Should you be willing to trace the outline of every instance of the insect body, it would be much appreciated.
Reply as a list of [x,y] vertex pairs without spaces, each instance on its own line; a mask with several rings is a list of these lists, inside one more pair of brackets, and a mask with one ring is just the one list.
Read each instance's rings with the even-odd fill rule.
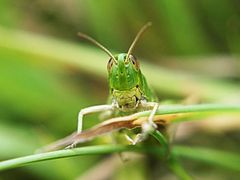
[[[107,67],[108,71],[108,77],[110,96],[110,104],[94,106],[82,109],[79,113],[78,120],[78,133],[81,133],[82,131],[83,116],[87,114],[97,112],[106,111],[110,112],[112,116],[118,116],[127,115],[138,112],[144,110],[152,110],[150,115],[148,119],[142,126],[142,133],[137,135],[135,139],[126,138],[134,144],[143,140],[150,131],[155,130],[156,126],[153,121],[153,118],[158,108],[158,104],[155,97],[149,87],[145,78],[140,69],[139,63],[137,59],[132,55],[132,51],[134,48],[137,41],[142,34],[152,23],[148,23],[141,28],[130,47],[127,53],[123,53],[115,55],[115,56],[102,45],[92,38],[84,34],[80,33],[78,35],[88,40],[96,45],[106,52],[110,57]],[[72,145],[73,146],[79,142],[77,139]]]

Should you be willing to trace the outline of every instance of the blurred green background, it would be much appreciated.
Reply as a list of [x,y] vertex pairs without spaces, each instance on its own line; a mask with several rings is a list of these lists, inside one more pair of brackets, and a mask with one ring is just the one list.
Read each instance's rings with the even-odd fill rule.
[[[139,1],[135,0],[112,1],[108,0],[97,1],[91,0],[61,0],[57,1],[37,0],[21,0],[15,1],[1,0],[0,5],[0,147],[0,160],[12,158],[33,153],[38,148],[73,132],[76,128],[78,111],[82,108],[93,105],[105,103],[108,95],[106,64],[108,60],[108,56],[93,45],[79,39],[76,35],[79,30],[95,38],[114,53],[126,52],[138,31],[146,22],[151,21],[153,25],[138,42],[134,54],[139,58],[143,73],[162,101],[169,100],[179,103],[188,97],[192,101],[208,103],[209,102],[240,103],[240,62],[239,58],[240,48],[240,0],[202,0],[198,1],[184,0],[155,0],[151,1],[143,0]],[[84,177],[95,172],[94,167],[106,159],[102,156],[85,156],[76,158],[48,161],[1,173],[0,179],[72,179]],[[207,128],[190,124],[186,125],[188,133],[177,138],[177,143],[195,146],[204,146],[236,152],[240,150],[239,118],[232,118],[226,117],[229,121],[233,120],[235,124],[227,128],[211,125]],[[173,175],[166,170],[159,171],[156,167],[157,162],[145,159],[142,164],[134,162],[119,166],[109,172],[108,179],[125,179],[126,177],[134,179],[154,179],[158,177],[165,179],[174,179]],[[203,164],[184,160],[184,164],[194,177],[209,179],[237,179],[240,174],[217,167],[208,167]],[[88,128],[97,123],[97,116],[90,116],[86,118],[84,129]],[[100,139],[83,145],[107,143]],[[105,167],[107,171],[111,165]],[[188,131],[193,127],[194,131]]]

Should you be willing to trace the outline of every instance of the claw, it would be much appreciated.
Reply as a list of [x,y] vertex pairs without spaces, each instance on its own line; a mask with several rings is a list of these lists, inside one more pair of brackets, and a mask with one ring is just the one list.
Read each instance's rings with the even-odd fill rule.
[[137,134],[135,138],[133,139],[127,135],[125,134],[126,139],[133,145],[135,145],[140,142],[141,142],[145,139],[145,135],[143,134]]
[[137,134],[137,135],[134,139],[132,144],[135,145],[138,143],[143,141],[146,137],[144,134]]
[[64,148],[65,149],[72,149],[76,147],[77,143],[75,142],[70,145]]
[[125,133],[125,137],[127,140],[128,141],[132,144],[133,144],[134,140],[126,134]]

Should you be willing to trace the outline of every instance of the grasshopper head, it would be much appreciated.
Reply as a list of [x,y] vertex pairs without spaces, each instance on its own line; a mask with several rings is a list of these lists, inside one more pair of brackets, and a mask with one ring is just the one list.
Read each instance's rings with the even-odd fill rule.
[[131,54],[127,56],[127,54],[126,53],[122,53],[114,56],[115,60],[111,58],[110,59],[107,66],[109,75],[109,83],[110,89],[121,90],[128,90],[138,86],[140,81],[139,77],[141,74],[139,67],[139,64],[136,58],[132,55]]
[[94,39],[91,37],[87,35],[82,33],[78,33],[79,36],[91,42],[100,48],[107,53],[110,57],[110,59],[108,63],[109,83],[110,89],[113,90],[118,90],[122,91],[129,90],[133,88],[138,86],[141,76],[141,74],[137,60],[132,54],[132,52],[136,44],[136,43],[145,30],[150,26],[151,26],[151,22],[149,22],[143,26],[137,34],[130,47],[127,53],[123,53],[115,55],[115,56],[106,48]]

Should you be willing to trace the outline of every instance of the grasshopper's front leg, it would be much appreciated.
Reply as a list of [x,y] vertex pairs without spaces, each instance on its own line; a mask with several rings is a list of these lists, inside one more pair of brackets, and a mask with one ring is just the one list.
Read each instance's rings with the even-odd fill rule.
[[113,104],[109,105],[100,105],[88,107],[81,110],[78,115],[78,122],[77,133],[81,133],[82,132],[83,122],[83,116],[87,114],[99,112],[103,111],[112,110],[113,110],[114,106]]
[[157,125],[153,122],[154,118],[155,115],[158,109],[159,105],[159,103],[155,102],[146,102],[145,101],[141,102],[141,103],[144,108],[152,108],[152,110],[147,122],[142,125],[143,134],[144,133],[146,132],[147,133],[151,131],[152,131],[157,128]]
[[[83,122],[83,116],[88,114],[95,113],[103,111],[113,110],[114,106],[114,104],[110,104],[112,105],[98,105],[89,107],[82,109],[81,110],[78,115],[78,120],[77,133],[81,133],[82,132]],[[78,142],[76,142],[78,141],[74,142],[70,145],[65,148],[66,149],[74,148]]]
[[130,142],[134,145],[146,139],[146,138],[150,132],[154,131],[157,127],[158,126],[154,123],[153,119],[154,121],[154,114],[155,116],[157,109],[158,111],[159,104],[155,102],[150,102],[142,101],[141,104],[143,107],[144,108],[149,109],[147,108],[152,108],[152,110],[147,122],[143,123],[142,126],[142,131],[139,135],[138,133],[137,136],[133,139],[132,139],[126,135],[127,140]]

